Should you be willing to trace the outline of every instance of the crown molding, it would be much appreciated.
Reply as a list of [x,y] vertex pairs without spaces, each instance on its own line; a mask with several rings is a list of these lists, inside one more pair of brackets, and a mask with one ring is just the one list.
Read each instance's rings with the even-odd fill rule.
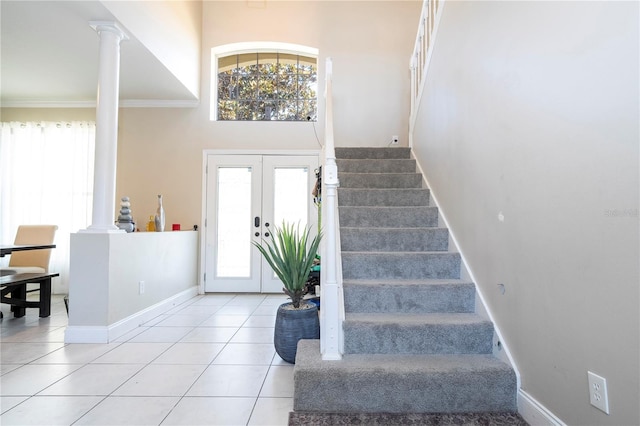
[[129,100],[120,100],[120,107],[127,108],[194,108],[200,105],[200,101],[196,99],[197,100],[136,100],[133,99]]
[[[4,101],[0,102],[0,108],[96,108],[96,100],[90,101]],[[130,99],[119,101],[119,107],[124,108],[194,108],[200,105],[199,100],[141,100]]]

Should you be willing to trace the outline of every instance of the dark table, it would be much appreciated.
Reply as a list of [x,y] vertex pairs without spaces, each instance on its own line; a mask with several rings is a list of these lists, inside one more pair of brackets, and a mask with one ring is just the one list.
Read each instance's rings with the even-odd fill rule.
[[[0,277],[0,303],[7,303],[11,305],[11,310],[14,314],[15,319],[25,316],[25,308],[38,308],[40,317],[44,318],[50,316],[51,294],[51,278],[59,276],[59,273],[17,273],[19,274],[8,275]],[[40,296],[38,301],[27,300],[27,294],[33,291],[40,291]],[[27,284],[38,284],[40,288],[32,290],[27,290]]]
[[10,254],[13,252],[30,250],[51,249],[57,247],[53,244],[42,244],[38,245],[30,244],[23,245],[0,245],[0,258]]
[[[5,255],[9,255],[13,252],[30,250],[51,249],[57,246],[53,244],[33,244],[17,245],[13,244],[11,245],[0,245],[0,257],[4,257]],[[43,303],[50,305],[50,277],[48,283],[49,284],[48,291],[48,297],[46,296],[46,300],[43,299],[41,293],[41,300],[43,300]],[[41,310],[41,314],[46,313],[47,317],[49,312],[45,310]],[[19,312],[21,312],[24,316],[24,305]],[[0,272],[0,276],[6,276],[5,274]],[[3,316],[2,312],[0,312],[0,318],[4,317]],[[26,302],[26,294],[25,296],[25,304]],[[47,290],[45,288],[45,293]],[[58,274],[54,275],[57,276]]]

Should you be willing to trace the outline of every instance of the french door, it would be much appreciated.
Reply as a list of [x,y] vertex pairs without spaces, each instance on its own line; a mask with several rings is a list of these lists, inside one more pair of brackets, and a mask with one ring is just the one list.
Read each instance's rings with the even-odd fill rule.
[[318,166],[318,156],[250,155],[219,155],[209,154],[207,158],[207,172],[205,238],[205,292],[246,292],[269,293],[282,291],[282,284],[254,245],[269,239],[269,234],[284,221],[299,224],[301,230],[306,226],[311,226],[312,233],[316,233],[318,211],[311,194],[316,180],[315,171]]

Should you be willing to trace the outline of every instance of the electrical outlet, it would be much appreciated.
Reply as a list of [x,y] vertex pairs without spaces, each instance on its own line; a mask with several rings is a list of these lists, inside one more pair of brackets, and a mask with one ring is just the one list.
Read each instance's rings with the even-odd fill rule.
[[392,138],[392,145],[397,145],[399,142],[399,137],[397,135],[393,135]]
[[145,292],[145,282],[143,281],[139,281],[139,294],[144,294]]
[[590,403],[594,406],[609,415],[609,408],[607,390],[606,379],[588,371],[588,379],[589,387]]

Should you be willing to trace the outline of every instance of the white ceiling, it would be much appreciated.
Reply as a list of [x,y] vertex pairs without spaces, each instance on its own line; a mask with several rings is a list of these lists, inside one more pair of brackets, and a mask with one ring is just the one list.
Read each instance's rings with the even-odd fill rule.
[[[89,21],[116,21],[112,14],[98,1],[50,1],[0,0],[1,21],[0,58],[0,102],[3,107],[74,106],[95,106],[98,78],[99,36],[89,25]],[[120,106],[155,106],[186,105],[198,103],[192,93],[144,46],[129,34],[129,40],[121,42],[120,93]]]

